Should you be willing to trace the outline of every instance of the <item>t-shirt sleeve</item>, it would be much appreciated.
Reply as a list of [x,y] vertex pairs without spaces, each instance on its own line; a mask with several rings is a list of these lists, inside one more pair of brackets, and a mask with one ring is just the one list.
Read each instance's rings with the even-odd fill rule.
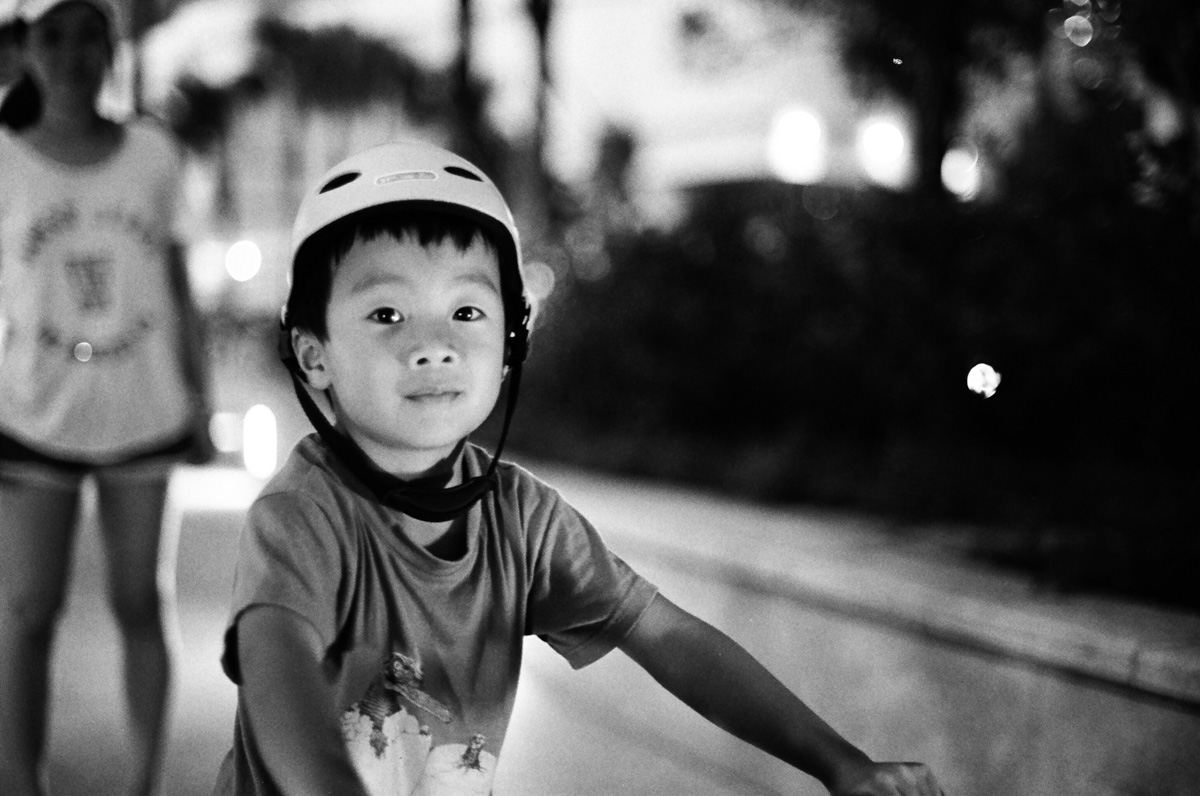
[[596,661],[620,643],[633,627],[657,592],[656,587],[637,573],[623,560],[609,549],[594,526],[576,510],[555,494],[548,502],[532,565],[527,610],[527,634],[537,634],[577,669]]
[[278,606],[292,611],[313,625],[327,648],[336,637],[338,622],[338,590],[347,556],[339,541],[346,535],[334,533],[335,523],[314,500],[298,492],[283,492],[261,497],[251,506],[240,541],[238,561],[235,573],[231,617],[226,633],[222,665],[229,678],[240,685],[236,628],[239,618],[250,607],[262,605]]

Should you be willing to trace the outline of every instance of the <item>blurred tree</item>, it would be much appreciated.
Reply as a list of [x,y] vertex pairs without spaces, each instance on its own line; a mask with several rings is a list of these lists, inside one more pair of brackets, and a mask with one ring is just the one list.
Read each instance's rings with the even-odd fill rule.
[[549,34],[553,8],[552,0],[526,0],[526,9],[533,24],[537,42],[537,73],[538,77],[535,98],[535,110],[533,144],[533,156],[538,168],[538,188],[544,190],[546,179],[545,150],[547,135],[549,93],[551,85]]
[[[608,236],[607,260],[556,302],[559,323],[531,362],[528,398],[513,439],[520,447],[641,474],[685,479],[759,497],[844,502],[915,520],[952,519],[991,527],[974,540],[985,554],[1019,546],[1015,559],[1065,588],[1102,588],[1196,606],[1192,563],[1200,548],[1192,526],[1200,508],[1195,451],[1200,431],[1192,406],[1200,381],[1193,341],[1200,337],[1195,199],[1196,132],[1196,7],[1181,0],[1146,0],[1134,14],[1104,0],[974,2],[761,0],[836,14],[847,34],[847,63],[857,63],[861,81],[908,97],[924,116],[922,202],[891,191],[761,183],[705,185],[689,192],[681,224],[668,230],[631,228]],[[941,157],[972,105],[991,103],[993,117],[1020,111],[995,170],[999,201],[946,202],[940,178]],[[995,398],[985,401],[965,388],[967,370],[980,360],[996,365],[1005,378]],[[587,245],[595,215],[585,203],[567,235]],[[969,79],[988,74],[1006,90],[982,95]],[[709,36],[705,16],[682,19],[688,36]],[[625,161],[629,147],[615,136],[610,145],[614,163]]]
[[[458,140],[493,141],[497,138],[488,128],[469,135],[463,131],[464,118],[451,71],[423,66],[390,42],[343,24],[308,30],[273,16],[262,16],[255,25],[256,54],[247,74],[225,86],[209,86],[194,77],[184,77],[177,86],[165,113],[177,134],[191,147],[215,156],[218,173],[218,214],[233,218],[232,196],[228,188],[227,129],[239,104],[269,93],[284,93],[301,116],[313,111],[331,111],[344,114],[380,101],[395,107],[397,112],[416,124],[439,123]],[[300,142],[291,139],[280,142],[288,152],[297,148]],[[483,88],[477,85],[471,90],[482,98],[487,96]],[[291,160],[299,160],[299,154],[291,151]]]
[[[346,111],[378,101],[391,103],[415,122],[442,120],[453,129],[462,122],[454,76],[448,71],[424,66],[386,40],[343,24],[312,29],[297,26],[276,17],[266,16],[259,19],[254,30],[258,50],[250,72],[227,86],[207,86],[194,77],[185,77],[177,88],[178,95],[171,117],[184,140],[199,145],[211,142],[217,128],[226,123],[229,104],[235,97],[249,98],[261,92],[289,89],[300,108]],[[486,97],[481,85],[472,90]]]
[[296,26],[274,17],[264,17],[258,24],[256,33],[261,49],[259,69],[265,83],[272,85],[285,78],[294,84],[297,100],[301,105],[336,110],[343,110],[364,105],[374,100],[385,100],[393,103],[416,120],[455,114],[454,103],[445,74],[421,65],[387,41],[345,25],[308,29]]
[[909,102],[917,116],[916,167],[916,188],[918,195],[940,202],[945,195],[940,168],[965,99],[961,77],[969,67],[999,68],[998,53],[980,33],[992,29],[1006,30],[1005,44],[1034,52],[1042,39],[1045,0],[791,0],[766,0],[824,14],[838,21],[843,41],[843,60],[860,91],[868,95],[884,91]]
[[197,152],[211,156],[216,166],[214,209],[217,218],[225,222],[237,217],[236,201],[232,184],[228,132],[234,107],[238,99],[257,95],[262,89],[260,81],[252,74],[226,87],[214,88],[192,77],[186,77],[177,84],[165,112],[169,123],[183,145]]
[[147,29],[157,21],[157,10],[154,0],[130,0],[129,7],[131,36],[135,44],[135,60],[133,65],[132,86],[133,101],[135,110],[141,111],[143,107],[142,67],[139,55],[141,49],[137,46]]
[[455,134],[450,146],[489,173],[498,175],[504,173],[507,145],[488,120],[484,112],[491,89],[488,83],[476,74],[474,67],[475,0],[459,0],[458,34],[459,38],[458,55],[452,67],[452,83],[447,96],[451,102],[456,119],[452,128]]
[[486,168],[490,167],[484,153],[485,148],[472,132],[478,127],[482,109],[482,102],[473,72],[474,50],[474,0],[459,0],[458,32],[459,44],[458,56],[453,67],[454,73],[453,94],[457,110],[461,117],[460,129],[464,132],[463,139],[457,145],[467,158],[478,161]]
[[[766,0],[760,1],[826,15],[838,21],[842,35],[844,64],[864,94],[885,91],[910,102],[917,115],[917,194],[937,200],[945,195],[941,177],[942,160],[953,137],[967,98],[962,78],[973,70],[1002,77],[1006,64],[1017,52],[1039,57],[1049,34],[1064,36],[1064,23],[1094,30],[1105,60],[1124,60],[1123,69],[1141,69],[1148,80],[1175,106],[1183,131],[1166,142],[1142,139],[1129,142],[1142,155],[1143,185],[1150,195],[1167,193],[1163,201],[1184,200],[1193,223],[1200,224],[1200,87],[1200,5],[1192,0],[1151,0],[1123,4],[1116,0]],[[1127,83],[1114,87],[1136,101],[1144,100],[1144,91]]]
[[[1143,91],[1147,116],[1144,135],[1134,139],[1142,172],[1140,183],[1146,198],[1171,206],[1184,215],[1193,235],[1200,235],[1200,5],[1192,0],[1145,0],[1125,6],[1121,20],[1123,36],[1129,45],[1149,84]],[[1157,87],[1165,96],[1155,96]],[[1154,112],[1155,102],[1159,110],[1158,116]]]

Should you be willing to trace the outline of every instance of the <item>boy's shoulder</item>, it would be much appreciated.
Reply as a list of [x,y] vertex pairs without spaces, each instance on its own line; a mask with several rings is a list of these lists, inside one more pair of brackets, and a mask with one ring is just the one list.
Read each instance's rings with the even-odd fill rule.
[[[514,522],[521,526],[526,534],[539,535],[552,527],[558,527],[565,523],[570,526],[578,525],[583,517],[555,487],[524,465],[501,458],[496,467],[497,485],[494,496],[500,503],[500,521],[506,524]],[[487,452],[477,448],[482,464],[481,473],[489,460]]]
[[310,434],[297,442],[282,466],[265,485],[255,499],[252,510],[257,513],[282,511],[286,506],[298,511],[310,506],[330,515],[347,514],[353,501],[367,499],[366,492],[341,465],[316,434]]
[[[497,491],[504,500],[512,500],[523,503],[532,500],[556,500],[560,497],[554,488],[524,466],[508,459],[500,459],[496,464]],[[486,449],[469,442],[465,451],[465,469],[468,475],[478,475],[485,472],[491,461],[491,455]]]

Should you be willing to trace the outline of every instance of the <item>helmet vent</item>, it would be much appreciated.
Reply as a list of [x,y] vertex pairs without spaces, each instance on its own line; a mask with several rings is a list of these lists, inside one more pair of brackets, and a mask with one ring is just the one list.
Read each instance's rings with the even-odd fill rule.
[[480,182],[484,180],[478,175],[466,169],[456,166],[447,166],[443,169],[448,173],[457,176]]
[[341,174],[331,179],[321,187],[318,193],[323,194],[341,187],[355,180],[361,176],[360,172],[353,171]]

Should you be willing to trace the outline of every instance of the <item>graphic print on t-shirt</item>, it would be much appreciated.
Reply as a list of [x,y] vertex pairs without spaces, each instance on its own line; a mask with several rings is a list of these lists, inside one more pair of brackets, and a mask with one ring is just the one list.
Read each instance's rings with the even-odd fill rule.
[[53,301],[44,304],[36,329],[41,355],[97,363],[145,354],[134,349],[147,338],[154,326],[145,309],[137,311],[135,302],[124,308],[118,298],[129,286],[122,287],[122,258],[143,259],[154,264],[162,259],[162,240],[146,220],[128,209],[105,205],[83,209],[70,200],[49,206],[31,221],[22,244],[27,271],[52,275],[38,277],[49,286]]
[[423,672],[419,659],[394,651],[363,697],[344,713],[342,719],[343,737],[360,776],[372,796],[456,796],[463,794],[490,794],[497,758],[483,749],[487,737],[477,733],[471,735],[469,743],[445,744],[434,747],[428,720],[448,726],[454,718],[447,707],[424,690]]
[[76,304],[82,312],[104,312],[111,304],[111,276],[112,264],[108,258],[92,255],[69,256],[64,265],[68,282]]

